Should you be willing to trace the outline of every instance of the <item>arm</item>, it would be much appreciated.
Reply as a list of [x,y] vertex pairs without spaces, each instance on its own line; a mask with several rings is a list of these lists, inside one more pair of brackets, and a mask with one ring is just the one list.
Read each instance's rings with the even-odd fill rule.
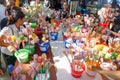
[[116,36],[120,37],[120,33],[115,32],[111,30],[109,31]]
[[10,27],[4,27],[0,32],[0,46],[2,46],[6,47],[10,46],[10,43],[5,42],[5,40],[7,40],[6,34],[7,35],[9,36],[11,32],[12,31],[8,28]]
[[5,43],[4,40],[7,38],[3,35],[1,35],[0,38],[0,46],[2,46],[7,47],[11,45],[9,43]]
[[62,18],[61,13],[62,15],[62,11],[60,10],[59,16],[60,20]]

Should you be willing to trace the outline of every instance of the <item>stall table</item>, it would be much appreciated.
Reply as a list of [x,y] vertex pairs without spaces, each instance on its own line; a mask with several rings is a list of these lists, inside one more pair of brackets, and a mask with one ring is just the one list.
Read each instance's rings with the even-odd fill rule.
[[[56,73],[56,69],[53,65],[50,70],[50,80],[57,80]],[[49,58],[52,64],[53,63],[54,64],[53,57],[50,46],[49,49],[47,53],[45,54],[47,54],[47,58]],[[43,54],[40,52],[39,45],[37,44],[35,44],[35,54],[38,54],[39,56]],[[22,68],[26,69],[24,70],[29,70],[30,69],[29,64],[22,64]],[[24,73],[26,76],[26,80],[32,80],[32,77],[27,74],[29,73]],[[16,60],[15,67],[20,64],[19,63],[18,61],[17,61]],[[32,59],[31,57],[30,59]]]

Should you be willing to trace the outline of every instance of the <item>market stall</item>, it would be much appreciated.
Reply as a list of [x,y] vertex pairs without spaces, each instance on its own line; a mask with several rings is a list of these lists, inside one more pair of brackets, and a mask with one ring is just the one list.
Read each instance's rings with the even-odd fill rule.
[[[74,16],[75,17],[70,17],[63,19],[59,20],[58,18],[60,13],[59,11],[55,11],[48,8],[41,4],[37,4],[34,6],[27,6],[29,7],[28,11],[25,16],[26,22],[24,23],[25,29],[23,29],[22,34],[17,38],[15,35],[11,36],[7,36],[7,42],[12,43],[15,50],[14,54],[17,59],[15,66],[11,65],[9,65],[7,69],[10,73],[11,77],[12,80],[14,79],[29,80],[57,80],[56,73],[56,67],[54,66],[53,55],[51,51],[50,41],[56,41],[58,38],[59,34],[59,30],[62,30],[62,33],[64,45],[64,49],[63,53],[64,55],[67,59],[69,63],[71,76],[75,78],[81,78],[81,75],[82,77],[84,72],[89,78],[95,78],[98,73],[102,75],[103,80],[107,80],[106,75],[110,77],[108,72],[107,74],[106,71],[111,72],[116,72],[120,70],[120,39],[115,37],[116,38],[112,38],[108,33],[110,32],[108,17],[113,17],[112,14],[112,10],[110,14],[112,15],[108,16],[107,11],[109,12],[110,7],[108,6],[103,9],[103,11],[98,12],[98,16],[103,20],[100,21],[94,14],[90,14],[86,12],[84,14],[86,15],[76,15],[76,10]],[[21,42],[22,47],[18,47]],[[47,17],[50,20],[46,20]],[[120,77],[116,77],[117,80]],[[114,73],[110,75],[114,75],[115,73]],[[72,10],[71,13],[73,12]]]
[[[22,64],[22,67],[23,71],[27,71],[23,74],[26,76],[26,79],[23,80],[32,80],[32,76],[29,75],[30,66],[29,68],[30,64]],[[50,70],[50,80],[57,80],[56,73],[56,69],[54,65],[53,65]],[[53,57],[51,50],[51,48],[48,49],[50,50],[46,53],[48,58],[50,59],[50,62],[54,64]],[[38,45],[36,43],[35,50],[35,54],[42,55],[42,53],[41,53]],[[18,60],[17,62],[16,60],[16,66],[15,64],[16,68],[19,64]],[[31,59],[32,61],[32,58]]]

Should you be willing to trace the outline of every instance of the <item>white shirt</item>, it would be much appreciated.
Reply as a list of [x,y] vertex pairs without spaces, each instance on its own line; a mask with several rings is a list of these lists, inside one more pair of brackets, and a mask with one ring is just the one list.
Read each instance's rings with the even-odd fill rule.
[[0,21],[4,18],[6,17],[5,14],[6,7],[5,6],[0,4]]
[[[12,25],[8,25],[10,26],[5,27],[1,30],[0,35],[4,35],[7,36],[5,37],[14,35],[18,38],[20,34],[21,32],[22,34],[22,29],[25,27],[21,26],[20,28],[20,31],[18,30],[14,24]],[[12,57],[13,53],[12,53],[5,47],[1,47],[1,52],[7,55],[11,55]]]

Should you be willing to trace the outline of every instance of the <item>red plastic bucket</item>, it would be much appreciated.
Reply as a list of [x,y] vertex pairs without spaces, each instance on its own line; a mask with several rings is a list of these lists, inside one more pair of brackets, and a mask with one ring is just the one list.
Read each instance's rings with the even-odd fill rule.
[[78,11],[77,10],[76,15],[80,15],[80,12]]
[[78,61],[73,61],[75,62],[71,63],[71,72],[72,76],[76,78],[80,78],[82,74],[85,69],[85,66],[82,62]]

